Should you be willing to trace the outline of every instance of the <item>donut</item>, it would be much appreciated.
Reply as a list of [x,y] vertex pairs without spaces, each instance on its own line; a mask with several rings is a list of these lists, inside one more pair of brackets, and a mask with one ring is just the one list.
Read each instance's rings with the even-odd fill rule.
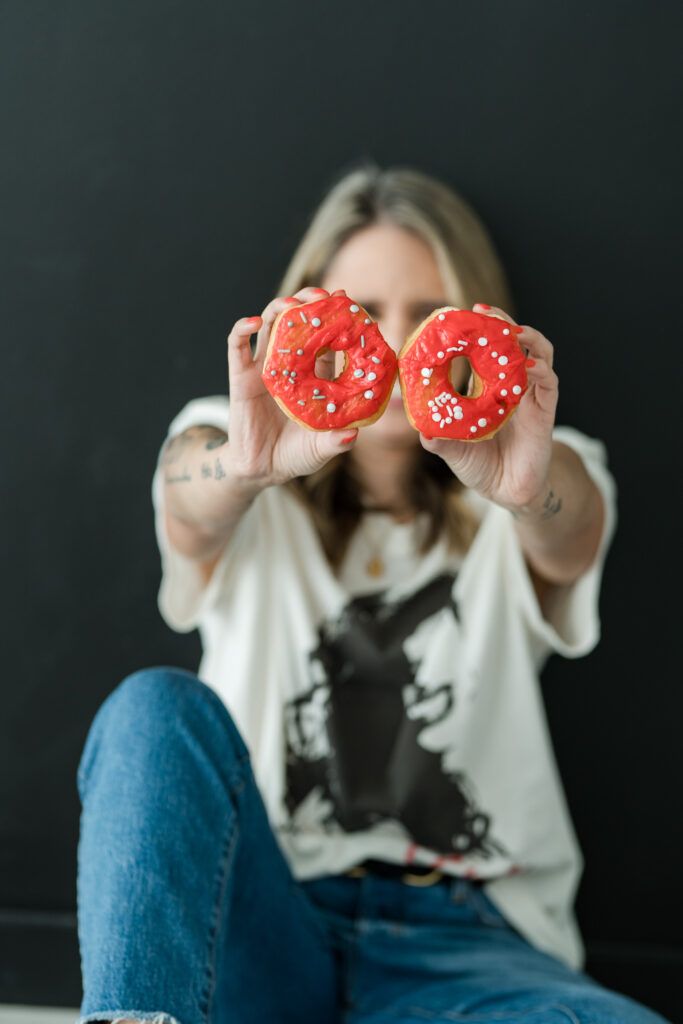
[[[524,353],[515,336],[523,329],[500,318],[451,307],[442,307],[433,311],[407,339],[398,356],[399,379],[405,408],[411,424],[429,438],[438,437],[468,441],[488,440],[501,428],[514,412],[528,387]],[[473,389],[469,397],[456,392],[449,375],[452,360],[459,357],[467,357],[473,373]]]
[[[325,430],[368,425],[380,417],[390,397],[397,372],[397,356],[384,339],[377,325],[360,305],[344,294],[335,294],[328,297],[284,309],[277,317],[272,326],[261,375],[267,389],[284,412],[295,421],[312,430]],[[322,379],[315,374],[316,359],[325,351],[344,352],[344,368],[334,380]]]

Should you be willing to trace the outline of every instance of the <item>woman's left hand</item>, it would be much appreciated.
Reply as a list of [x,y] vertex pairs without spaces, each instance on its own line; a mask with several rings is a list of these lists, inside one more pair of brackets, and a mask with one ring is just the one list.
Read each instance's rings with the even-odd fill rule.
[[[474,442],[444,439],[429,440],[420,432],[420,441],[425,449],[443,458],[464,485],[475,490],[486,498],[513,511],[531,505],[546,491],[553,446],[552,434],[558,397],[558,379],[553,369],[553,346],[541,333],[527,324],[517,336],[518,343],[529,352],[526,365],[529,386],[515,412],[491,439]],[[515,321],[504,311],[495,307],[484,310],[479,303],[474,305],[474,311],[485,315],[496,316],[514,325]]]

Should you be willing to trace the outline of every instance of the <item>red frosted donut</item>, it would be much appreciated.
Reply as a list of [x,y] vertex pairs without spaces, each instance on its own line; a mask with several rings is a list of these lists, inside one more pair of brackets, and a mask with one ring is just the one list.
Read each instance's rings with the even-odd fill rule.
[[[412,426],[427,436],[473,441],[490,439],[513,413],[527,389],[525,356],[515,336],[523,329],[500,318],[443,306],[430,314],[407,340],[399,353],[399,377],[405,407]],[[450,380],[449,371],[452,359],[466,356],[473,370],[473,391],[466,397],[456,391]]]
[[[397,370],[397,358],[366,311],[345,294],[335,295],[285,309],[273,322],[262,373],[264,384],[286,414],[311,430],[324,430],[362,426],[374,422],[382,413],[390,397]],[[334,380],[322,379],[315,374],[316,358],[326,351],[343,351],[346,365]]]

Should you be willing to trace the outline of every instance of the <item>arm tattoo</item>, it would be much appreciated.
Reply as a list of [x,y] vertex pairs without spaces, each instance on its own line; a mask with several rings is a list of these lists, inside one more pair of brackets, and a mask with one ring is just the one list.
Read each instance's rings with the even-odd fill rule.
[[[552,518],[559,513],[562,507],[562,497],[556,496],[551,487],[545,497],[540,514],[540,521],[546,521]],[[524,516],[515,510],[510,510],[513,518],[517,521],[523,520]]]
[[169,484],[173,484],[187,482],[191,482],[191,477],[186,468],[181,475],[172,476],[168,475],[165,476],[165,482]]
[[220,436],[216,436],[216,437],[208,441],[205,446],[206,450],[211,450],[221,446],[227,441],[227,435],[221,432]]
[[190,427],[167,440],[160,457],[160,463],[165,466],[174,464],[180,460],[190,443],[200,439],[206,439],[205,450],[211,450],[224,444],[228,438],[227,434],[222,430],[214,426],[201,424]]
[[547,520],[558,514],[562,507],[562,501],[561,497],[557,497],[552,489],[550,489],[543,503],[543,511],[541,515],[541,520]]
[[[165,467],[177,466],[186,455],[190,445],[198,440],[205,440],[205,450],[213,450],[225,444],[228,438],[227,434],[221,429],[209,424],[201,424],[190,427],[167,440],[162,449],[159,460],[159,465]],[[181,472],[179,467],[165,475],[165,483],[170,484],[192,482],[192,477],[186,465]],[[208,478],[214,476],[216,480],[225,477],[226,473],[219,459],[216,457],[215,472],[207,462],[201,462],[201,478]]]
[[228,435],[222,429],[209,425],[202,425],[201,429],[202,429],[207,437],[207,442],[205,446],[205,450],[212,450],[225,444],[228,439]]
[[165,466],[171,465],[177,463],[190,443],[196,436],[195,427],[190,429],[172,437],[167,441],[162,450],[160,458],[160,463]]

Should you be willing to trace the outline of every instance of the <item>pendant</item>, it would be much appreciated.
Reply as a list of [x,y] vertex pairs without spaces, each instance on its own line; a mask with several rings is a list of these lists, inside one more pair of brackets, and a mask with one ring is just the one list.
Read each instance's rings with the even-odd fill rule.
[[384,574],[385,569],[384,564],[378,556],[373,556],[366,564],[366,570],[367,574],[373,577],[378,577]]

